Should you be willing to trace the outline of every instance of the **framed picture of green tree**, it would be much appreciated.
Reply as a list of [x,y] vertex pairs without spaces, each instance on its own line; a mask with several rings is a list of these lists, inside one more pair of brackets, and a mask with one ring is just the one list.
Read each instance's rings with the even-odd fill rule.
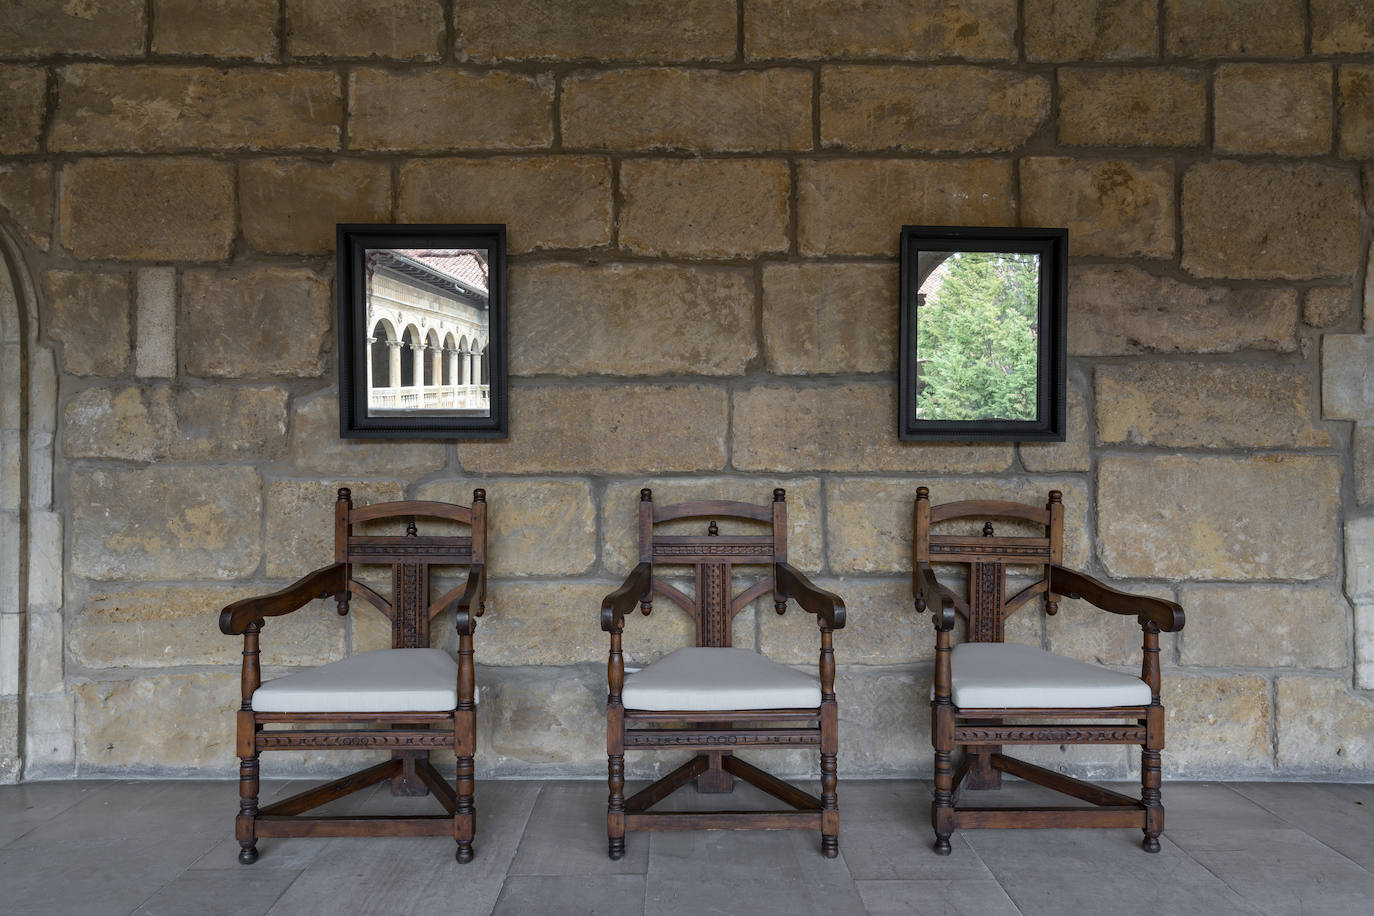
[[901,296],[899,382],[899,437],[904,440],[1061,441],[1065,438],[1067,230],[1052,228],[1012,228],[905,226],[901,235]]

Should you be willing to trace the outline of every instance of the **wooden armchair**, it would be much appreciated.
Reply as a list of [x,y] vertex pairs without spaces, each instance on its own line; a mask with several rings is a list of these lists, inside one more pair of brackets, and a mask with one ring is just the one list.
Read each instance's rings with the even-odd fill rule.
[[[241,863],[256,862],[258,837],[345,836],[454,836],[458,862],[472,861],[475,821],[473,765],[476,702],[473,654],[474,619],[482,615],[485,590],[485,492],[474,490],[472,508],[436,502],[390,502],[354,509],[348,488],[339,489],[335,515],[335,561],[274,594],[238,601],[224,608],[218,619],[222,633],[243,636],[242,704],[237,716],[237,754],[240,758],[240,808],[235,827]],[[267,618],[292,613],[317,598],[334,596],[339,615],[345,615],[355,594],[391,619],[393,648],[362,653],[315,669],[261,682],[259,635]],[[262,808],[258,804],[259,756],[264,750],[389,749],[390,760]],[[435,795],[445,814],[401,816],[301,817],[307,811],[388,778],[394,795]],[[452,606],[460,642],[457,662],[444,650],[428,648],[431,619]],[[429,602],[429,572],[435,565],[466,565],[466,583]],[[392,601],[353,578],[355,564],[384,564],[392,566]],[[415,518],[441,519],[469,526],[471,536],[420,536]],[[456,792],[428,761],[434,748],[453,748],[457,758]],[[403,536],[355,535],[353,524],[394,520],[406,524]]]
[[[917,611],[934,611],[937,653],[932,705],[932,741],[935,753],[932,813],[936,853],[949,855],[951,833],[960,828],[1136,827],[1144,832],[1143,849],[1157,853],[1165,819],[1161,798],[1161,753],[1164,743],[1164,711],[1160,698],[1159,631],[1176,632],[1184,626],[1183,609],[1171,601],[1123,593],[1062,565],[1063,508],[1060,491],[1051,491],[1045,508],[1001,501],[967,501],[931,506],[927,487],[918,487],[914,513],[913,586]],[[1056,614],[1061,594],[1084,600],[1108,613],[1137,617],[1143,632],[1143,658],[1140,678],[1056,655],[1031,646],[1004,643],[1004,618],[1042,594],[1047,615]],[[1002,754],[1002,744],[1139,744],[1142,749],[1142,791],[1139,800]],[[1095,807],[977,807],[960,804],[961,790],[997,789],[1004,772],[1089,803]],[[1045,577],[1010,598],[1006,596],[1006,566],[1043,566]],[[937,582],[931,563],[967,565],[967,600]],[[997,536],[992,518],[1013,519],[1044,526],[1044,537]],[[931,534],[934,524],[971,519],[986,520],[980,535]],[[956,611],[968,621],[968,641],[951,648]],[[956,750],[965,750],[957,771],[951,767]],[[1079,724],[1084,720],[1103,720],[1103,724]]]
[[[608,668],[607,735],[609,796],[607,822],[610,858],[624,856],[626,830],[749,829],[819,829],[824,856],[838,855],[837,755],[838,728],[832,631],[845,625],[845,606],[839,597],[816,587],[788,564],[785,491],[774,489],[772,506],[713,499],[656,507],[650,489],[642,489],[639,506],[639,563],[620,587],[601,602],[601,628],[611,635]],[[783,615],[789,598],[816,617],[820,635],[819,679],[731,645],[733,616],[767,593],[772,595],[776,612]],[[696,646],[680,649],[627,676],[622,655],[622,628],[637,605],[648,616],[654,593],[665,597],[693,617],[696,625]],[[652,806],[695,778],[698,793],[730,792],[737,776],[786,804],[789,810],[765,811],[720,810],[684,812],[650,811]],[[736,757],[732,750],[746,747],[819,748],[822,796],[818,798]],[[628,799],[623,795],[625,750],[694,750],[699,755]],[[655,565],[693,566],[695,581],[694,597],[655,576]],[[680,519],[712,519],[704,536],[655,534],[654,525]],[[732,597],[732,570],[739,565],[769,566],[768,576]],[[722,536],[715,519],[753,520],[772,528],[764,535]]]

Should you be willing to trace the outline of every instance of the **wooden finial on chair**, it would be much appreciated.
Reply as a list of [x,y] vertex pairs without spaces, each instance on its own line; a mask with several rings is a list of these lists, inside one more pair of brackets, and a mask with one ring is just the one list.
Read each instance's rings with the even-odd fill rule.
[[647,502],[652,501],[652,494],[651,489],[646,487],[640,490],[640,500],[643,502]]
[[337,492],[337,500],[351,504],[351,489],[346,487],[340,487]]
[[924,486],[918,486],[916,493],[917,500],[929,500],[929,489]]
[[486,502],[486,494],[484,488],[476,488],[473,492],[473,503]]
[[785,488],[775,488],[773,491],[773,502],[781,502],[785,501]]
[[1047,507],[1051,505],[1062,503],[1062,492],[1057,490],[1051,490],[1048,495],[1049,497]]
[[418,530],[413,516],[407,524],[406,533],[406,537],[418,537]]
[[983,527],[982,532],[982,537],[993,537],[995,533],[994,527],[990,521],[987,521]]
[[711,521],[708,526],[708,536],[719,536],[719,529],[717,524],[715,521]]

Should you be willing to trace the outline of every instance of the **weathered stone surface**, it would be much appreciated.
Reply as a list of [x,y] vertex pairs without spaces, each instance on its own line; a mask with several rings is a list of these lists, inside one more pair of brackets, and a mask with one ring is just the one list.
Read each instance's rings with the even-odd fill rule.
[[1068,349],[1072,355],[1091,356],[1133,355],[1142,353],[1229,352],[1246,349],[1289,351],[1296,350],[1297,300],[1295,291],[1282,289],[1236,289],[1224,287],[1198,287],[1125,265],[1077,265],[1070,268]]
[[1048,472],[1089,470],[1091,465],[1087,404],[1083,389],[1078,383],[1071,381],[1068,387],[1066,411],[1066,437],[1064,442],[1023,442],[1018,445],[1018,452],[1023,466],[1030,471]]
[[1347,520],[1345,524],[1345,592],[1354,600],[1361,603],[1374,599],[1374,518],[1361,517]]
[[276,58],[279,3],[275,0],[154,0],[152,53],[182,56],[207,56],[223,58],[244,58],[268,62]]
[[[26,612],[24,647],[20,650],[25,664],[24,691],[30,695],[61,693],[64,689],[64,617],[60,607],[45,613]],[[17,615],[0,616],[0,643],[5,641],[4,633],[11,628],[17,636],[19,619]],[[1,693],[9,693],[19,690],[18,672],[14,672],[13,681]],[[17,658],[10,646],[6,646],[6,657]]]
[[510,273],[510,298],[524,305],[511,320],[510,367],[513,375],[672,375],[739,375],[756,353],[754,326],[754,288],[752,272],[738,268],[693,268],[662,264],[616,264],[601,266],[545,263],[513,268]]
[[1353,438],[1354,472],[1358,504],[1362,506],[1374,505],[1374,425],[1360,423],[1355,426]]
[[[808,575],[819,572],[823,560],[820,481],[815,478],[770,478],[709,477],[705,478],[641,479],[609,485],[602,499],[603,567],[614,577],[627,576],[636,563],[638,546],[637,523],[640,489],[649,487],[658,506],[702,499],[728,499],[761,505],[771,502],[773,488],[785,488],[788,514],[788,561]],[[656,526],[656,532],[675,534],[703,533],[705,521],[681,520]],[[722,522],[721,534],[765,533],[765,527],[744,522]]]
[[927,152],[986,152],[1016,149],[1027,141],[1047,119],[1050,107],[1050,84],[1044,76],[976,67],[952,66],[925,68],[857,66],[828,66],[821,71],[820,140],[824,147],[860,150],[911,150]]
[[[899,776],[903,778],[930,775],[932,764],[929,725],[929,686],[932,676],[926,667],[915,670],[857,666],[851,668],[841,664],[835,683],[841,732],[845,737],[841,753],[846,773],[852,776]],[[835,636],[837,646],[843,645],[844,630]]]
[[[912,515],[917,485],[929,486],[935,505],[969,499],[1007,500],[1044,506],[1051,488],[1064,492],[1065,516],[1065,565],[1080,568],[1086,565],[1089,554],[1087,519],[1090,500],[1085,485],[1075,478],[1051,479],[1016,477],[980,478],[936,477],[923,474],[918,478],[867,478],[833,479],[826,482],[827,524],[828,528],[827,559],[831,573],[888,573],[911,571]],[[1007,521],[997,529],[1009,535],[1044,537],[1043,526],[1037,530],[1031,526]],[[977,534],[982,522],[964,531],[949,523],[939,530],[947,534]],[[940,469],[946,473],[963,473],[967,468],[955,466]]]
[[177,370],[176,337],[177,315],[177,271],[170,267],[147,267],[137,271],[135,283],[136,319],[135,374],[142,378],[174,378]]
[[[840,596],[846,604],[846,626],[834,635],[837,662],[847,665],[902,665],[934,659],[934,639],[929,616],[914,611],[910,579],[813,579],[816,585]],[[815,617],[791,603],[783,617],[774,614],[771,599],[762,603],[760,616],[760,651],[772,660],[795,665],[813,665],[817,663],[820,640]]]
[[310,269],[263,267],[231,270],[195,269],[183,273],[182,356],[187,373],[203,377],[260,377],[278,376],[315,377],[323,374],[325,346],[333,346],[329,283]]
[[1367,700],[1350,692],[1343,679],[1293,676],[1277,678],[1277,761],[1286,774],[1347,772],[1366,775],[1374,771],[1374,706]]
[[799,68],[741,71],[692,70],[656,68],[602,71],[572,75],[564,80],[560,108],[563,144],[568,148],[626,149],[637,150],[670,149],[737,151],[810,149],[811,145],[812,74]]
[[1374,158],[1374,66],[1346,64],[1339,67],[1339,113],[1339,154],[1345,158],[1362,159]]
[[385,5],[363,4],[342,0],[287,0],[286,9],[287,49],[296,57],[328,56],[333,57],[373,57],[408,60],[436,61],[440,59],[445,41],[445,15],[442,0],[392,0]]
[[445,69],[408,72],[365,68],[352,71],[349,78],[349,147],[356,149],[387,150],[506,149],[529,149],[549,146],[553,138],[552,105],[554,89],[553,78],[497,71],[477,73]]
[[1362,689],[1374,689],[1374,604],[1361,603],[1354,606],[1355,664],[1355,687]]
[[1331,67],[1325,63],[1311,64],[1225,64],[1218,67],[1215,78],[1215,147],[1218,152],[1241,154],[1266,153],[1289,155],[1318,155],[1329,151],[1331,145],[1332,77]]
[[1367,332],[1374,333],[1374,245],[1371,245],[1366,267],[1363,304],[1363,327]]
[[605,772],[605,700],[607,689],[604,665],[585,664],[555,669],[532,667],[485,667],[478,664],[477,683],[482,693],[477,715],[477,757],[486,766],[504,774],[526,776],[591,777]]
[[1016,55],[1017,10],[1013,0],[974,0],[970,2],[935,0],[913,3],[900,0],[826,0],[754,0],[744,6],[745,54],[752,58],[872,58],[1014,60]]
[[455,7],[456,49],[460,59],[479,61],[532,59],[547,60],[647,61],[729,60],[735,57],[737,10],[734,0],[684,0],[675,4],[672,16],[664,16],[662,6],[654,0],[581,0],[552,4],[536,0],[470,0]]
[[[71,624],[69,643],[73,661],[86,668],[149,668],[183,665],[239,665],[243,641],[220,634],[216,621],[220,609],[234,601],[275,591],[287,583],[249,586],[206,585],[186,586],[142,585],[120,589],[94,589],[85,602],[84,608]],[[288,615],[268,619],[260,641],[263,665],[317,665],[343,658],[345,626],[335,613],[332,602],[316,602]]]
[[64,413],[63,453],[69,458],[110,458],[140,461],[175,460],[275,459],[285,456],[287,444],[286,392],[280,388],[200,388],[176,390],[163,384],[156,387],[87,388],[67,403]]
[[298,402],[294,409],[293,463],[297,468],[318,473],[346,476],[379,476],[412,479],[443,467],[446,461],[446,447],[442,444],[417,441],[346,439],[339,437],[339,410],[337,398],[319,397],[304,403]]
[[1367,211],[1374,211],[1374,165],[1365,165],[1362,170],[1362,184],[1364,195],[1364,206]]
[[846,384],[838,387],[808,388],[761,386],[733,393],[734,466],[739,469],[802,472],[817,470],[852,471],[926,471],[997,472],[1007,469],[1013,456],[1010,444],[977,445],[964,443],[904,443],[897,439],[895,425],[897,391],[894,382],[883,384]]
[[[896,255],[901,227],[905,224],[948,225],[1013,225],[1017,221],[1011,163],[1003,159],[927,160],[832,159],[803,162],[798,169],[798,241],[803,255]],[[901,200],[902,207],[894,210],[892,201]]]
[[1257,447],[1299,448],[1331,446],[1330,434],[1313,424],[1311,379],[1307,368],[1172,362],[1099,366],[1095,373],[1098,443],[1175,447],[1234,448]]
[[863,372],[893,372],[896,367],[897,311],[891,304],[898,301],[898,269],[892,263],[807,263],[767,264],[763,267],[763,349],[769,373],[780,375],[803,375]]
[[99,0],[82,3],[7,3],[0,10],[0,56],[39,57],[54,54],[107,57],[126,57],[141,54],[144,48],[145,22],[145,0]]
[[83,766],[95,772],[144,773],[164,774],[168,768],[226,770],[234,763],[234,717],[230,714],[240,703],[237,678],[221,671],[199,673],[144,675],[134,679],[80,682],[71,686],[76,702],[76,749]]
[[[390,481],[324,480],[280,480],[268,484],[266,513],[267,577],[295,579],[332,562],[334,545],[334,511],[339,487],[349,487],[355,507],[402,499],[401,484]],[[399,530],[387,530],[383,533],[400,534]],[[389,570],[383,569],[389,584]],[[356,527],[354,533],[364,533]]]
[[44,251],[50,247],[52,236],[53,167],[50,163],[32,162],[0,163],[0,214],[7,215],[14,225],[24,233],[35,246]]
[[1061,69],[1057,77],[1059,97],[1058,139],[1061,144],[1099,146],[1197,146],[1204,141],[1206,128],[1207,90],[1203,72],[1190,69],[1151,67],[1126,69]]
[[1374,362],[1374,337],[1354,334],[1327,334],[1322,336],[1322,416],[1327,419],[1340,419],[1351,420],[1370,419],[1374,409],[1374,376],[1368,369]]
[[26,697],[23,712],[25,721],[24,734],[24,773],[27,778],[59,777],[70,778],[74,763],[74,699],[70,692],[56,695]]
[[[1087,662],[1139,670],[1143,656],[1143,634],[1137,618],[1105,612],[1084,601],[1061,596],[1058,612],[1052,618],[1043,614],[1043,601],[1036,598],[1029,607],[1017,612],[1017,616],[1044,616],[1048,650],[1058,654]],[[1113,588],[1135,595],[1144,595],[1172,601],[1176,598],[1171,588],[1154,583],[1114,582],[1109,583]],[[1163,632],[1160,636],[1161,662],[1166,665],[1171,664],[1173,644],[1177,637]]]
[[509,251],[517,253],[542,249],[599,247],[611,241],[612,190],[610,161],[604,157],[555,155],[536,157],[506,157],[475,159],[426,159],[409,161],[400,170],[398,216],[401,222],[445,222],[459,214],[465,222],[506,223]]
[[1154,0],[1028,0],[1025,4],[1025,44],[1027,60],[1061,62],[1087,60],[1098,61],[1142,59],[1156,57],[1158,34],[1157,7]]
[[244,236],[257,251],[276,254],[331,254],[335,247],[335,226],[339,223],[382,223],[390,221],[390,169],[383,164],[353,160],[334,160],[326,163],[299,159],[268,159],[244,161],[239,168],[239,194]]
[[126,274],[88,271],[49,271],[44,278],[48,321],[46,330],[49,337],[61,342],[60,360],[63,371],[71,374],[111,376],[123,374],[127,367],[130,353],[130,324],[131,296],[129,278]]
[[790,176],[786,162],[769,160],[723,159],[660,160],[636,159],[622,163],[620,184],[625,201],[620,216],[620,243],[631,252],[674,256],[732,258],[787,250]]
[[1226,776],[1272,772],[1270,725],[1271,713],[1270,686],[1264,678],[1252,675],[1212,677],[1184,675],[1170,670],[1164,677],[1160,695],[1166,711],[1166,739],[1163,757],[1164,771],[1176,777]]
[[249,467],[152,467],[134,470],[75,471],[71,478],[72,548],[71,570],[77,575],[99,580],[203,580],[240,578],[257,570],[262,553],[260,535],[262,504],[259,474]]
[[1316,287],[1305,290],[1303,294],[1303,320],[1309,327],[1326,328],[1338,324],[1349,310],[1351,303],[1351,289],[1342,286]]
[[0,783],[9,784],[18,780],[22,761],[18,744],[19,728],[19,696],[0,696]]
[[1068,227],[1070,255],[1171,257],[1175,249],[1173,180],[1174,170],[1171,161],[1142,163],[1120,160],[1079,160],[1067,158],[1039,157],[1023,160],[1021,167],[1022,221],[1027,225]]
[[60,215],[62,242],[73,256],[85,259],[116,259],[206,261],[227,258],[234,234],[233,165],[206,159],[136,157],[81,159],[62,168]]
[[1339,514],[1340,464],[1328,457],[1264,455],[1248,458],[1153,455],[1102,457],[1098,466],[1098,554],[1110,576],[1191,579],[1314,579],[1333,573],[1337,551],[1335,521]]
[[1348,661],[1347,635],[1350,611],[1344,598],[1325,586],[1202,584],[1183,584],[1180,601],[1189,619],[1179,638],[1180,660],[1183,665],[1324,668],[1343,668]]
[[196,149],[332,149],[338,147],[342,109],[339,77],[332,72],[295,68],[284,70],[165,66],[115,66],[104,64],[74,64],[59,71],[59,98],[49,141],[53,149],[63,151],[170,151]]
[[1192,275],[1206,277],[1308,279],[1347,276],[1355,271],[1359,254],[1360,200],[1356,178],[1346,170],[1313,163],[1292,164],[1252,163],[1224,160],[1195,164],[1184,173],[1181,203],[1183,244],[1182,267]]
[[10,65],[0,65],[0,154],[21,154],[37,152],[46,106],[46,71],[37,67]]
[[633,473],[719,469],[724,466],[727,417],[726,393],[720,388],[692,385],[621,385],[613,387],[583,386],[516,386],[511,399],[511,435],[505,442],[468,442],[458,446],[460,464],[466,471],[511,473],[555,471]]
[[587,572],[596,559],[596,521],[591,489],[588,481],[560,479],[467,479],[460,481],[438,481],[421,486],[416,494],[417,498],[471,505],[473,488],[486,488],[488,504],[488,573],[493,577],[536,575],[579,575]]
[[1302,0],[1231,0],[1220,4],[1205,0],[1165,0],[1163,7],[1164,18],[1165,52],[1168,56],[1202,58],[1247,56],[1252,57],[1297,57],[1303,55],[1305,6]]
[[1318,54],[1362,53],[1374,51],[1374,20],[1367,0],[1310,0],[1309,7],[1312,25],[1312,52]]

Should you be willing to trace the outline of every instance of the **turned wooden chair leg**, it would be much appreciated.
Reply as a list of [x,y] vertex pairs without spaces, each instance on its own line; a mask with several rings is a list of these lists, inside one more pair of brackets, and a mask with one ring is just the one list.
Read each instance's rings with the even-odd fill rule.
[[821,852],[827,858],[834,858],[838,856],[838,827],[837,778],[836,753],[822,753],[820,758],[821,766],[821,781],[822,825]]
[[474,859],[473,843],[476,825],[476,813],[474,801],[474,757],[470,755],[457,756],[455,830],[457,844],[456,861],[465,864],[470,862]]
[[936,838],[933,848],[938,855],[949,855],[953,851],[950,841],[954,828],[953,781],[952,758],[954,748],[952,740],[953,730],[953,720],[952,707],[936,705],[933,731],[935,748],[934,771],[934,793],[932,802],[931,819]]
[[239,785],[240,799],[239,813],[236,819],[235,829],[236,837],[241,848],[238,856],[239,862],[246,865],[255,863],[259,856],[256,846],[255,823],[258,811],[259,773],[259,756],[255,755],[241,757]]
[[609,792],[607,822],[608,838],[608,855],[613,860],[619,860],[625,856],[625,807],[624,784],[624,754],[613,754],[608,756],[608,780]]

